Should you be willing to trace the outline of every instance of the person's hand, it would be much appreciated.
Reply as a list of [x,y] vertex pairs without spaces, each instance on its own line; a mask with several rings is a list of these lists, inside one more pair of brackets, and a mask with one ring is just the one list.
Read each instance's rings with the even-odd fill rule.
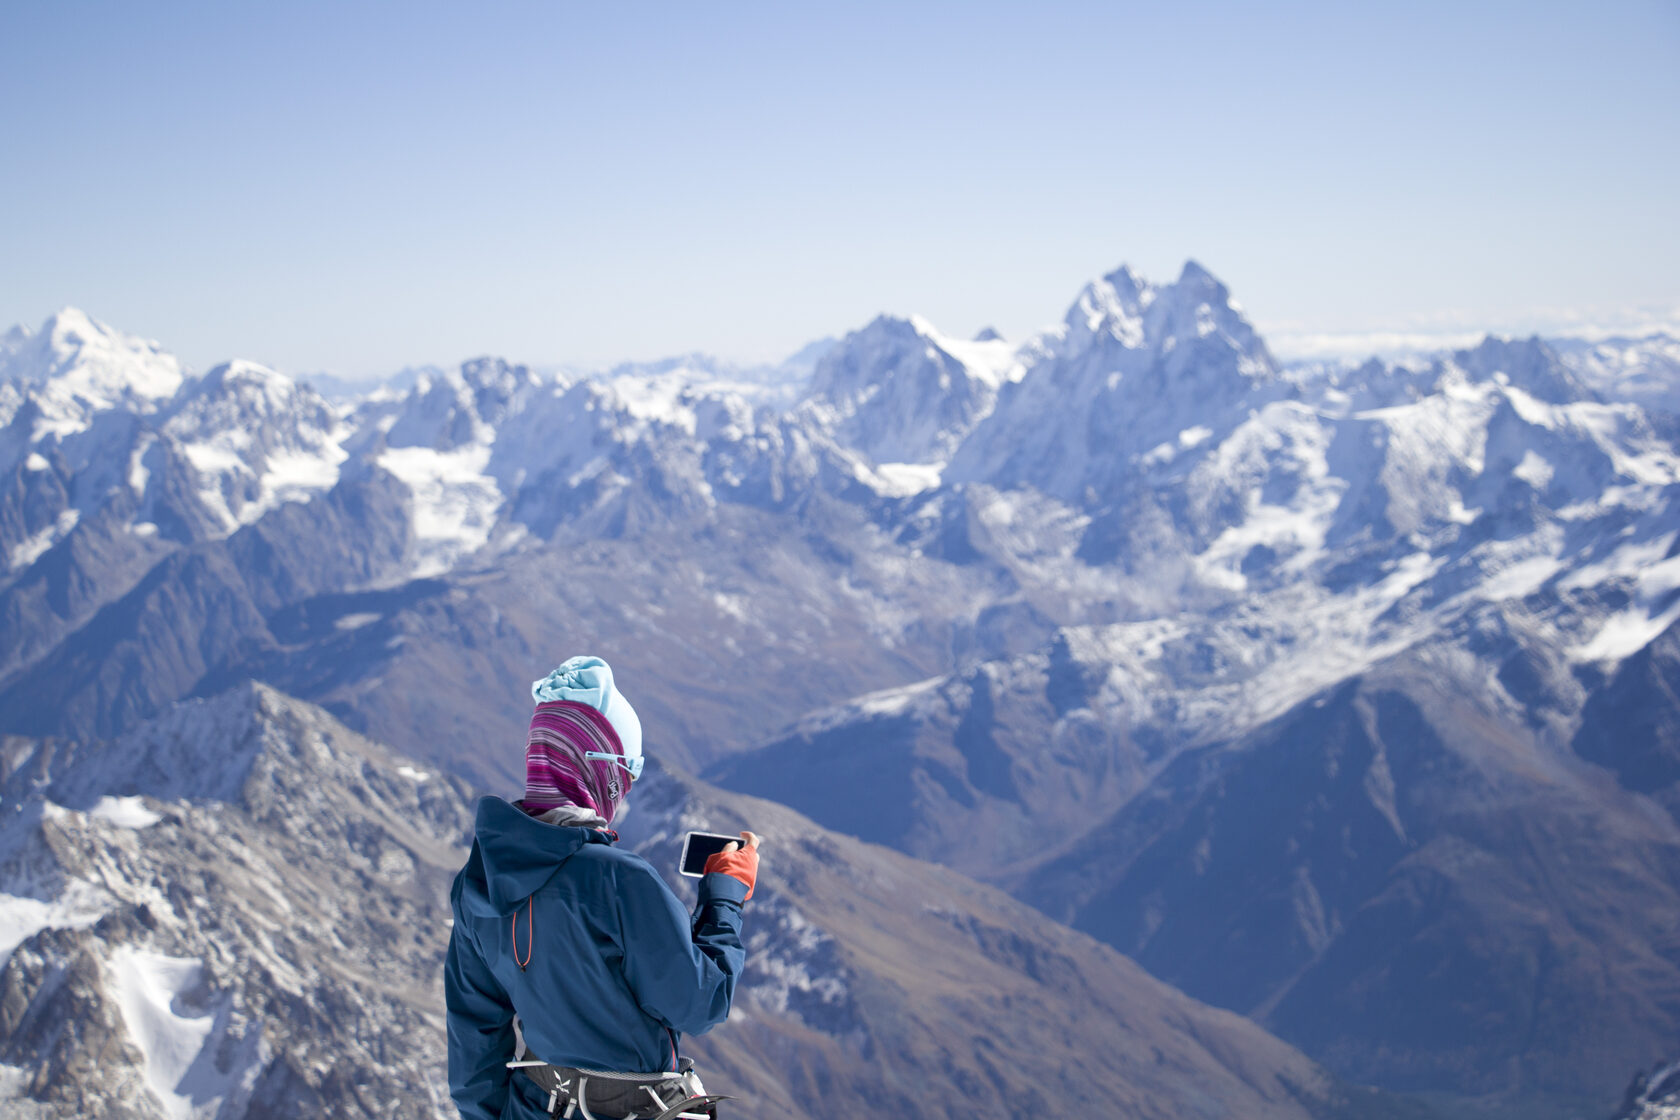
[[758,851],[761,841],[758,834],[743,829],[740,842],[731,841],[720,851],[709,857],[704,868],[705,873],[720,873],[728,875],[745,884],[748,889],[744,900],[750,900],[754,889],[758,867]]

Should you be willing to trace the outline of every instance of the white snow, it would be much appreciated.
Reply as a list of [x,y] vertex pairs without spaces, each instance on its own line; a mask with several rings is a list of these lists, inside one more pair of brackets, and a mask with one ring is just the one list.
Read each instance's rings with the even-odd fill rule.
[[1553,556],[1539,555],[1514,561],[1499,569],[1483,582],[1476,592],[1478,596],[1489,601],[1499,601],[1524,598],[1540,589],[1545,583],[1562,569],[1562,563]]
[[992,388],[997,388],[1006,382],[1018,380],[1024,375],[1025,368],[1019,357],[1020,347],[1001,338],[985,341],[966,340],[949,337],[939,332],[919,316],[912,316],[911,321],[923,335],[933,340],[938,346],[960,362],[974,376]]
[[199,984],[203,965],[196,959],[175,958],[125,945],[113,951],[109,964],[114,983],[114,994],[130,1037],[142,1054],[146,1082],[172,1120],[191,1120],[194,1114],[194,1094],[181,1092],[186,1075],[202,1051],[214,1025],[214,1015],[189,1016],[175,1011],[178,998]]
[[866,480],[877,492],[889,497],[906,497],[938,487],[945,463],[881,463],[875,465],[872,479]]
[[1554,469],[1548,461],[1532,450],[1527,450],[1521,461],[1512,471],[1513,476],[1527,483],[1536,490],[1544,490],[1553,477]]
[[129,487],[137,497],[143,495],[149,478],[149,472],[144,463],[144,457],[157,438],[149,432],[141,436],[131,454],[129,463],[128,476]]
[[207,374],[164,425],[166,435],[176,441],[200,479],[200,498],[219,518],[228,533],[286,502],[304,500],[335,485],[348,454],[343,446],[354,428],[332,412],[316,394],[282,374],[251,362],[233,361]]
[[[324,447],[310,451],[294,450],[268,455],[262,479],[262,496],[259,503],[264,511],[285,502],[305,499],[314,493],[329,489],[337,483],[341,465],[349,456],[338,443],[329,443]],[[256,519],[246,513],[243,518],[248,522]]]
[[34,898],[0,894],[0,967],[4,966],[18,946],[43,929],[80,929],[89,927],[103,916],[107,908],[105,897],[89,884],[76,879],[57,899],[46,901]]
[[245,469],[241,445],[248,441],[247,433],[230,434],[216,441],[182,444],[181,449],[187,459],[200,474],[215,475],[240,471]]
[[611,380],[608,384],[616,403],[632,416],[640,420],[675,427],[691,437],[695,434],[697,422],[690,391],[692,374],[686,368],[659,375],[626,375]]
[[[1680,555],[1640,565],[1634,575],[1636,586],[1635,604],[1609,617],[1593,637],[1572,651],[1572,656],[1579,661],[1618,661],[1639,651],[1680,619]],[[1663,540],[1639,548],[1637,552],[1650,555]],[[1654,610],[1655,605],[1673,598],[1661,612]]]
[[0,378],[10,377],[36,388],[35,396],[44,413],[35,435],[51,432],[64,435],[84,430],[92,413],[127,403],[147,412],[176,393],[184,377],[180,363],[157,344],[118,332],[92,319],[79,309],[67,307],[45,322],[41,331],[21,340],[16,348],[0,353]]
[[856,697],[849,701],[811,713],[801,719],[797,725],[801,732],[812,734],[849,722],[862,716],[885,717],[901,714],[923,697],[933,693],[949,679],[940,675],[907,685],[882,690]]
[[31,452],[25,460],[25,469],[29,472],[41,472],[50,469],[50,463],[44,456],[37,452]]
[[378,621],[384,616],[376,612],[357,612],[344,615],[335,620],[334,627],[340,631],[353,631]]
[[431,775],[417,769],[406,765],[402,765],[397,768],[397,772],[400,776],[419,783],[427,781]]
[[210,443],[184,444],[180,449],[199,476],[200,485],[198,491],[200,500],[221,522],[224,530],[230,532],[241,524],[223,490],[223,476],[250,473],[239,452],[229,447]]
[[377,463],[407,485],[411,491],[415,549],[411,574],[417,577],[435,576],[449,570],[459,559],[479,549],[487,542],[504,499],[494,480],[486,474],[492,448],[483,444],[471,444],[447,452],[418,446],[389,448],[380,455]]
[[90,815],[107,821],[121,827],[135,829],[144,829],[162,820],[161,814],[146,808],[140,796],[114,797],[105,795],[88,811]]
[[23,1098],[28,1085],[32,1079],[33,1071],[20,1067],[0,1064],[0,1102],[15,1101]]
[[74,509],[66,509],[59,514],[55,522],[27,538],[14,548],[9,562],[11,570],[16,571],[30,566],[75,527],[79,520],[80,512]]
[[1658,615],[1651,615],[1648,611],[1636,608],[1620,612],[1608,618],[1591,640],[1571,652],[1578,661],[1619,661],[1637,652],[1646,646],[1680,618],[1680,601]]
[[864,695],[853,702],[851,706],[854,712],[872,716],[886,716],[900,714],[920,697],[938,687],[943,681],[944,677],[933,677],[904,686],[882,690]]

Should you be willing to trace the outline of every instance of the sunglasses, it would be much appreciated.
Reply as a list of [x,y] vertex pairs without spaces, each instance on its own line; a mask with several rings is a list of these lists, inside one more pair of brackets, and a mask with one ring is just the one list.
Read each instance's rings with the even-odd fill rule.
[[622,755],[605,752],[589,751],[583,756],[587,759],[598,759],[612,761],[627,771],[633,781],[641,777],[643,770],[644,758],[640,756],[626,758]]

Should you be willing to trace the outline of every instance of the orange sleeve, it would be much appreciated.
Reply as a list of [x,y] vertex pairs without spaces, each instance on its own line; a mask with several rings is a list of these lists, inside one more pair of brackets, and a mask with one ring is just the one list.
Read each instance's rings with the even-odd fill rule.
[[716,852],[708,858],[704,868],[705,873],[720,873],[728,875],[744,883],[748,888],[745,899],[750,900],[752,896],[758,868],[758,851],[750,847],[732,852]]

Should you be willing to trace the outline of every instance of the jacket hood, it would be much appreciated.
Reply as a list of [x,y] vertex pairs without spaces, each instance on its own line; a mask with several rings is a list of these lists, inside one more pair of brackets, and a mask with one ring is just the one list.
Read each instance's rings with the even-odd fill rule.
[[612,843],[609,834],[593,829],[552,825],[536,820],[502,798],[486,797],[479,801],[476,814],[474,850],[480,864],[486,898],[498,914],[511,914],[554,875],[561,865],[587,843]]

